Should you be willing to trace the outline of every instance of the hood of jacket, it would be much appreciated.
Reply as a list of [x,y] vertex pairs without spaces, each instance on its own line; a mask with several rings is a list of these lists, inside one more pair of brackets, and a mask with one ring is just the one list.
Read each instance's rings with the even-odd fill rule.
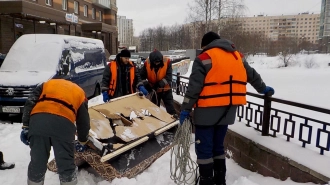
[[[156,50],[152,52],[151,52],[149,56],[149,59],[151,68],[156,68],[163,67],[163,65],[164,67],[163,56],[160,51]],[[156,62],[160,62],[160,64],[156,66],[155,64]]]
[[225,39],[217,39],[213,41],[204,48],[202,52],[204,52],[210,49],[215,48],[219,48],[229,52],[233,52],[237,50],[236,49],[234,43],[232,41]]

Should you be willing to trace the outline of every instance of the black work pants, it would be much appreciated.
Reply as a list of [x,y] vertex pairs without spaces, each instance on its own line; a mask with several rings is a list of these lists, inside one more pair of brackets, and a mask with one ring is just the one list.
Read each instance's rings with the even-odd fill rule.
[[29,180],[37,183],[38,182],[44,181],[45,174],[47,169],[47,165],[50,154],[51,146],[53,146],[53,148],[59,176],[61,182],[67,182],[76,181],[76,177],[77,173],[76,168],[74,161],[74,146],[73,142],[68,142],[62,141],[52,137],[48,137],[36,135],[33,135],[29,137],[31,151],[30,152],[31,160],[29,164],[28,171],[28,176]]
[[160,106],[160,103],[162,99],[165,106],[167,113],[172,114],[170,115],[176,114],[176,112],[174,108],[173,101],[173,96],[171,88],[170,90],[159,92],[157,92],[157,100],[155,96],[153,96],[151,101],[158,106]]

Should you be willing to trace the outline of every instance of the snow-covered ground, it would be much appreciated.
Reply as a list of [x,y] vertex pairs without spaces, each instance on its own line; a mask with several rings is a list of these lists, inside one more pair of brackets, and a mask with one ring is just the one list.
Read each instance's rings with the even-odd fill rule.
[[[300,55],[295,57],[295,66],[286,68],[276,68],[279,64],[278,58],[274,57],[256,56],[248,58],[252,66],[256,68],[268,85],[275,88],[275,93],[274,97],[310,104],[322,107],[330,108],[330,67],[327,67],[330,57],[329,55]],[[29,161],[29,148],[20,142],[19,136],[21,129],[21,123],[15,123],[13,124],[0,124],[0,150],[4,152],[5,161],[11,162],[15,162],[16,167],[10,170],[0,171],[0,184],[7,185],[26,184],[27,174],[27,169]],[[301,148],[293,142],[287,142],[280,138],[261,137],[259,133],[250,128],[245,127],[244,124],[238,122],[229,128],[276,151],[284,153],[295,160],[305,162],[303,164],[314,168],[315,165],[318,171],[324,174],[329,174],[330,157],[329,152],[322,156],[315,151]],[[78,177],[79,185],[117,185],[121,184],[130,185],[149,185],[153,184],[162,185],[168,185],[175,184],[170,178],[170,151],[160,158],[141,174],[131,179],[124,178],[120,179],[116,179],[111,182],[106,181],[89,173],[85,170],[81,170]],[[233,160],[229,159],[227,162],[227,185],[292,185],[303,184],[310,185],[313,183],[295,183],[289,179],[282,181],[269,177],[264,177],[258,174],[244,169],[237,165]],[[52,185],[59,184],[58,175],[47,170],[45,184]],[[311,59],[316,63],[313,68],[306,68],[305,62]],[[94,99],[90,100],[90,106],[94,105],[102,101],[101,96]],[[190,151],[193,158],[196,159],[194,152],[194,146],[192,145]],[[182,97],[174,96],[177,101],[182,102]],[[252,87],[248,86],[249,92],[255,92]],[[300,111],[292,108],[287,108],[288,111]],[[328,114],[328,116],[321,117],[325,119],[330,119]],[[50,159],[54,158],[52,153]],[[282,105],[277,105],[281,108]]]

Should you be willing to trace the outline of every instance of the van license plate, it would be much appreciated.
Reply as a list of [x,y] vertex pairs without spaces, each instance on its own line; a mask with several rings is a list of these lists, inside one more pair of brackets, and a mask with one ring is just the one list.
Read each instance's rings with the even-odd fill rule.
[[2,108],[2,112],[7,113],[20,113],[20,107],[9,107],[3,106]]

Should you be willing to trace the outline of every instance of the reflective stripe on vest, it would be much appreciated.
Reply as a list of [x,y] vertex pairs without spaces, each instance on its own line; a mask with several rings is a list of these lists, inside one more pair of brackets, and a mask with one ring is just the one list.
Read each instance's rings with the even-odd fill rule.
[[[151,69],[151,67],[150,63],[149,58],[147,59],[145,63],[147,72],[147,76],[149,84],[153,87],[153,86],[167,76],[166,75],[166,74],[168,66],[170,61],[171,60],[166,57],[163,57],[163,60],[164,66],[158,70],[157,75],[154,69],[155,68]],[[166,84],[163,88],[157,90],[157,92],[166,91],[170,90],[170,84]]]
[[[116,61],[112,61],[107,65],[109,65],[111,73],[111,78],[109,84],[109,89],[108,94],[112,96],[114,96],[117,84],[117,63]],[[131,93],[133,93],[133,85],[135,74],[135,69],[133,64],[130,60],[129,62],[132,67],[130,69],[130,85]]]
[[84,92],[78,85],[66,80],[62,79],[53,79],[43,84],[42,92],[35,106],[31,111],[31,115],[38,113],[48,113],[64,117],[68,119],[74,124],[76,120],[76,115],[79,108],[86,98]]
[[211,57],[212,67],[206,76],[204,82],[204,86],[195,107],[209,107],[220,106],[237,105],[241,105],[246,104],[246,86],[247,78],[246,71],[243,64],[240,54],[236,51],[232,53],[222,50],[218,48],[214,48],[206,51],[206,53]]

